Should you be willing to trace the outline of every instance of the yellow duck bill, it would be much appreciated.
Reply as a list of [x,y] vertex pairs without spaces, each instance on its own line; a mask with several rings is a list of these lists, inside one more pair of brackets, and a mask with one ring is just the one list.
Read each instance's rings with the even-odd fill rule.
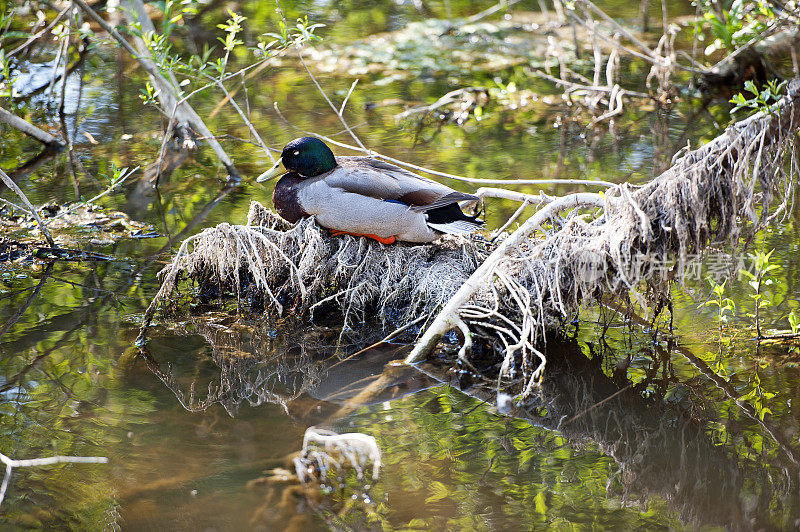
[[273,167],[263,173],[257,177],[256,182],[264,182],[272,179],[279,175],[281,171],[282,158],[279,158]]

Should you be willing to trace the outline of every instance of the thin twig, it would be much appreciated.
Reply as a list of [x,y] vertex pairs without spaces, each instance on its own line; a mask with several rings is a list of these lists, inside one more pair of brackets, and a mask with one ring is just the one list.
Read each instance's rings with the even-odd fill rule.
[[779,20],[771,24],[757,35],[752,38],[746,43],[738,47],[725,57],[710,67],[706,68],[704,73],[716,72],[720,70],[726,65],[730,64],[735,58],[751,49],[755,44],[762,42],[765,38],[774,34],[780,29],[780,25]]
[[[572,91],[583,90],[587,91],[604,92],[609,93],[613,91],[613,87],[603,86],[597,86],[574,83],[548,74],[539,70],[532,72],[537,76],[550,81],[556,84],[564,87]],[[632,96],[640,98],[652,99],[652,95],[636,91],[631,91],[624,89],[618,89],[617,92],[620,92],[627,96]]]
[[0,453],[0,461],[6,465],[6,470],[0,491],[0,504],[2,504],[9,484],[13,467],[32,467],[48,465],[52,465],[60,463],[107,463],[109,458],[103,457],[56,456],[43,458],[22,460],[14,460],[5,455]]
[[[598,14],[601,18],[615,27],[620,34],[639,47],[641,51],[652,59],[655,57],[654,52],[646,45],[636,37],[632,33],[609,16],[597,6],[589,0],[578,0],[580,4],[586,5],[593,11]],[[592,31],[597,35],[601,34],[592,27]]]
[[19,211],[28,212],[28,209],[24,207],[18,205],[14,203],[3,198],[0,198],[0,203],[1,203],[14,209]]
[[45,225],[48,225],[54,221],[70,213],[84,205],[89,205],[107,195],[117,189],[121,185],[134,173],[141,167],[138,166],[129,171],[120,179],[104,191],[91,198],[88,200],[78,203],[72,205],[55,216],[49,219]]
[[422,315],[405,325],[396,329],[382,339],[350,355],[334,364],[327,369],[329,370],[355,357],[379,346],[384,343],[385,343],[422,321],[429,317],[426,315]]
[[230,95],[228,91],[220,81],[216,84],[224,93],[228,101],[234,108],[250,131],[250,132],[255,138],[258,144],[268,156],[271,162],[275,163],[275,159],[252,123],[236,102],[234,98]]
[[53,267],[53,261],[49,261],[45,270],[42,274],[40,279],[33,291],[29,296],[24,304],[17,309],[15,313],[0,329],[0,338],[2,338],[5,334],[21,317],[28,309],[33,302],[38,296],[47,280],[50,279]]
[[468,17],[464,19],[464,23],[469,24],[474,23],[487,17],[492,15],[497,12],[503,9],[507,9],[522,0],[502,0],[495,5],[478,13]]
[[346,96],[343,101],[340,109],[337,114],[341,116],[343,113],[346,106],[347,102],[354,90],[359,80],[358,78],[353,81],[353,82]]
[[579,413],[575,415],[566,421],[559,424],[559,428],[560,428],[571,423],[577,419],[590,412],[596,408],[601,406],[629,389],[635,385],[633,383],[629,383],[629,384],[602,400],[594,404],[590,407]]
[[26,48],[50,31],[63,17],[71,8],[73,6],[69,5],[58,13],[54,20],[46,27],[30,37],[22,44],[7,54],[7,57],[12,57]]
[[519,218],[526,208],[530,205],[529,201],[525,199],[515,212],[500,228],[493,232],[490,238],[490,241],[493,241],[499,236],[515,221]]
[[[52,89],[55,82],[58,78],[58,68],[60,64],[62,56],[64,53],[65,44],[67,41],[66,37],[63,37],[59,43],[57,54],[53,64],[53,74],[47,87],[46,94],[48,98],[48,102],[52,93]],[[64,60],[68,63],[68,58]]]
[[363,150],[358,147],[344,143],[323,135],[297,127],[284,117],[275,102],[274,107],[279,117],[292,127],[308,135],[315,136],[330,144],[355,151],[360,151],[372,157],[382,159],[392,163],[426,173],[459,181],[471,183],[514,185],[566,184],[576,184],[607,187],[613,187],[617,185],[610,182],[598,180],[533,179],[529,180],[517,179],[495,179],[473,178],[447,173],[417,165],[370,150]]
[[[341,107],[341,112],[330,99],[309,68],[302,53],[302,47],[296,41],[292,41],[298,53],[298,57],[310,78],[322,96],[337,116],[344,127],[359,147],[368,154],[371,153],[352,130],[344,118],[342,113],[344,110],[344,103]],[[282,11],[279,0],[275,0],[276,7],[282,21],[287,28],[288,24]],[[355,88],[355,82],[351,88],[351,91]]]
[[27,207],[29,211],[35,220],[47,242],[53,248],[57,247],[49,231],[46,226],[42,221],[37,211],[20,188],[17,185],[1,168],[0,170],[0,180],[16,193]]

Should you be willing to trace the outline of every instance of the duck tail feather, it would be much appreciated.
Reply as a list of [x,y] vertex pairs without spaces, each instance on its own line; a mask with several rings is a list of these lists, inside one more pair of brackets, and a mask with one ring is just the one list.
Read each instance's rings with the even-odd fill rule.
[[458,220],[453,222],[441,223],[434,223],[428,222],[427,225],[433,229],[447,234],[460,235],[472,233],[478,230],[483,226],[481,224],[464,220]]

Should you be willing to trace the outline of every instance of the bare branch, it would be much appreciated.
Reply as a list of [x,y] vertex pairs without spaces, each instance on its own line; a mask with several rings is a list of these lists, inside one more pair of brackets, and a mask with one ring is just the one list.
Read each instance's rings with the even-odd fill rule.
[[[171,83],[160,73],[143,42],[138,37],[136,40],[139,52],[131,45],[112,27],[89,6],[82,0],[73,0],[77,5],[115,39],[140,65],[147,73],[158,90],[164,109],[173,109],[175,117],[182,122],[186,122],[204,137],[225,167],[230,177],[237,181],[240,177],[238,171],[231,160],[200,117],[186,101],[179,102],[176,92],[177,83],[170,72]],[[127,16],[136,16],[143,29],[147,30],[148,26],[154,31],[152,24],[140,0],[128,0],[130,5],[126,12]],[[138,15],[133,15],[134,9]]]
[[58,464],[59,463],[108,463],[107,457],[90,457],[68,456],[56,456],[43,458],[22,460],[14,460],[3,454],[0,454],[0,461],[6,465],[6,471],[0,490],[0,504],[2,504],[9,484],[13,467],[33,467]]
[[27,207],[40,229],[48,244],[52,247],[57,247],[49,231],[43,222],[34,206],[31,203],[23,192],[11,178],[0,168],[0,180],[16,193]]
[[3,108],[0,108],[0,122],[5,123],[42,143],[49,148],[53,148],[60,149],[64,147],[63,143],[55,137]]

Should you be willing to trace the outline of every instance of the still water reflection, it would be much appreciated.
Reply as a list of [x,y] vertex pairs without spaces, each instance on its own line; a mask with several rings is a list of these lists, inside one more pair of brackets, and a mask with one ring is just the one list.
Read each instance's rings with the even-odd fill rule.
[[[213,156],[202,150],[190,161],[167,149],[167,160],[174,168],[157,193],[141,183],[105,200],[105,205],[148,223],[158,238],[95,239],[98,227],[76,227],[76,238],[94,237],[91,249],[120,259],[101,263],[0,262],[0,451],[17,459],[61,454],[108,456],[108,465],[77,464],[15,470],[0,519],[7,528],[266,530],[283,529],[414,529],[675,528],[788,529],[800,526],[798,471],[800,419],[793,402],[800,392],[799,353],[781,344],[758,347],[747,341],[719,345],[714,315],[685,293],[704,299],[708,288],[698,278],[676,295],[676,340],[608,314],[588,311],[566,336],[548,340],[548,371],[537,403],[501,416],[484,382],[435,362],[416,369],[391,364],[405,354],[404,346],[384,344],[347,358],[383,336],[383,331],[341,331],[329,323],[299,326],[246,315],[237,320],[222,308],[205,306],[155,327],[143,351],[134,345],[143,312],[158,287],[156,275],[178,240],[219,222],[243,223],[251,199],[266,201],[270,192],[248,182],[235,189],[223,189]],[[537,105],[525,110],[489,109],[480,121],[425,126],[395,121],[395,110],[367,104],[392,100],[434,101],[460,81],[445,77],[424,81],[398,78],[389,85],[365,82],[351,99],[351,120],[367,144],[386,154],[459,173],[489,177],[574,177],[645,180],[688,140],[713,135],[713,116],[683,108],[666,117],[638,108],[619,118],[618,130],[587,133],[580,124],[559,121],[564,109]],[[92,79],[70,128],[80,159],[93,176],[109,175],[111,165],[148,168],[160,151],[161,123],[155,112],[142,112],[136,98],[141,81],[127,74],[132,67],[111,48],[99,48],[68,83]],[[291,459],[310,425],[373,435],[381,449],[383,465],[378,483],[320,493],[302,490],[291,479]],[[302,73],[284,67],[264,74],[277,95],[253,91],[250,102],[260,131],[277,148],[296,134],[271,111],[276,101],[294,124],[334,134],[341,128]],[[15,176],[34,202],[74,200],[64,155],[35,160],[36,146],[4,130],[1,152],[3,168],[23,167]],[[768,293],[773,302],[764,319],[777,323],[797,298],[797,217],[764,239],[781,269]],[[323,7],[335,42],[345,42],[348,28],[371,32],[396,29],[423,16],[400,2],[388,11]],[[243,174],[258,175],[266,160],[251,147],[229,141]],[[211,128],[242,138],[247,134],[222,113]],[[496,224],[517,206],[490,203],[487,221]],[[331,78],[331,93],[342,97],[352,80]],[[733,296],[745,306],[748,300],[746,283],[735,283]],[[486,6],[455,2],[451,8],[469,13]],[[525,77],[512,68],[497,74],[506,80]],[[203,115],[210,114],[216,101],[198,100]],[[87,195],[103,187],[86,180]],[[571,189],[561,185],[547,190],[559,194]],[[297,3],[299,13],[317,5]]]

